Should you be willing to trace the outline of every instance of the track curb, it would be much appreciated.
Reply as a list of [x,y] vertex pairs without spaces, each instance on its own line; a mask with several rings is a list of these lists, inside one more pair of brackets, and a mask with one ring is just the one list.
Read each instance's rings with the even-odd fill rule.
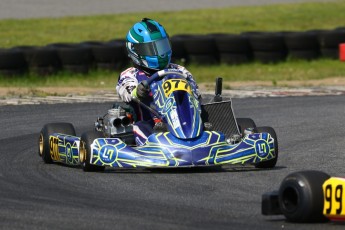
[[[328,86],[326,87],[300,88],[268,88],[248,87],[240,89],[228,90],[224,90],[222,95],[224,99],[230,98],[245,98],[252,97],[250,98],[269,97],[280,97],[303,96],[314,96],[345,95],[345,86]],[[0,99],[0,106],[11,105],[28,105],[47,104],[70,103],[93,103],[97,102],[101,103],[108,102],[114,102],[119,100],[118,96],[115,92],[108,90],[110,91],[98,91],[100,92],[85,95],[71,94],[64,96],[48,96],[44,97],[32,96],[7,96]],[[205,91],[201,93],[205,103],[212,99],[213,91]]]

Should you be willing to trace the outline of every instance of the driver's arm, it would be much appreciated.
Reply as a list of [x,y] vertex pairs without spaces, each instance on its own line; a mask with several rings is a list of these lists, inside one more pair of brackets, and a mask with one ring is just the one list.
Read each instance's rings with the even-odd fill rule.
[[118,82],[116,86],[116,90],[118,94],[122,101],[126,102],[130,102],[132,99],[132,92],[138,85],[138,81],[136,78],[136,73],[134,68],[130,68],[124,71],[120,74]]

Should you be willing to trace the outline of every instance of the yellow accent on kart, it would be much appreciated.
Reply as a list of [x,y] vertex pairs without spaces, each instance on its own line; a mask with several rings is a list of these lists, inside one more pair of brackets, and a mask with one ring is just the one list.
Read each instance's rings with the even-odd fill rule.
[[168,97],[173,92],[179,90],[185,91],[191,94],[192,94],[191,89],[191,87],[187,80],[183,79],[169,79],[163,82],[165,83],[162,84],[164,91],[165,96]]
[[324,206],[323,213],[327,218],[337,220],[345,220],[345,196],[344,192],[345,184],[345,178],[331,177],[331,178],[325,181],[322,187],[323,187],[324,201]]
[[39,155],[42,156],[43,155],[44,143],[44,139],[42,134],[41,132],[39,139]]
[[58,138],[54,136],[50,136],[49,141],[50,151],[51,159],[55,161],[60,161],[59,149],[58,144],[59,146],[59,140]]
[[86,145],[84,141],[82,141],[80,142],[79,153],[79,159],[80,163],[84,163],[86,160],[86,153],[87,155],[86,150],[87,152],[86,148]]

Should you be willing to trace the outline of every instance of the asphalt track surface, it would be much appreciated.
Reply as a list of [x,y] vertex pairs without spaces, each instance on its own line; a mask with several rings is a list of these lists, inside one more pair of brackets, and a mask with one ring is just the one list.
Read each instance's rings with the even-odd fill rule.
[[[334,176],[344,176],[345,141],[344,134],[345,96],[257,98],[233,99],[236,117],[252,117],[259,126],[268,125],[275,128],[279,139],[280,155],[276,168],[272,170],[257,170],[251,167],[238,166],[221,169],[203,169],[147,171],[143,170],[119,171],[108,169],[103,173],[85,173],[81,169],[57,164],[46,165],[39,157],[37,144],[39,131],[45,123],[61,121],[74,123],[79,136],[82,132],[92,129],[96,117],[105,113],[112,103],[90,103],[43,105],[0,106],[0,229],[314,229],[343,229],[344,226],[331,223],[321,224],[295,224],[286,222],[282,216],[268,217],[261,215],[261,194],[278,188],[281,181],[287,174],[298,170],[311,169],[322,170]],[[188,9],[278,3],[302,2],[304,0],[249,0],[245,1],[217,0],[187,0],[149,0],[143,1],[101,0],[95,1],[69,0],[52,1],[42,0],[0,0],[0,18],[58,17],[72,15],[82,15]]]
[[93,0],[41,0],[0,0],[0,19],[11,18],[34,18],[51,17],[74,16],[86,15],[107,14],[112,14],[136,12],[170,11],[174,11],[188,9],[215,8],[238,6],[284,3],[309,2],[323,1],[325,2],[331,0],[139,0]]
[[261,195],[265,192],[277,189],[281,181],[287,174],[298,170],[311,169],[322,170],[334,176],[345,176],[345,140],[344,136],[345,124],[345,96],[265,98],[233,98],[233,106],[237,117],[252,117],[259,126],[273,126],[278,134],[280,152],[277,167],[272,170],[257,170],[250,166],[239,166],[220,169],[180,169],[154,171],[142,170],[129,170],[123,171],[108,169],[102,173],[86,173],[80,168],[69,167],[59,164],[45,164],[38,155],[38,138],[40,129],[47,122],[70,122],[74,124],[78,135],[85,131],[92,129],[96,117],[104,114],[112,103],[92,103],[40,105],[2,106],[0,116],[1,121],[0,144],[0,229],[314,229],[343,229],[344,225],[330,223],[322,224],[295,224],[286,222],[282,216],[269,217],[261,215]]

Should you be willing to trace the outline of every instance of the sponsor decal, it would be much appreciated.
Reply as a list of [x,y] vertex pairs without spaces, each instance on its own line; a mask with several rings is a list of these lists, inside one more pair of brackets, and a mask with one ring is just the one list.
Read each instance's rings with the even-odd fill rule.
[[65,148],[65,152],[66,156],[68,162],[71,163],[73,162],[73,151],[70,143],[67,143]]
[[270,149],[269,145],[268,144],[265,140],[260,139],[255,142],[255,150],[257,154],[260,158],[266,158],[269,153]]
[[110,145],[103,145],[99,151],[99,156],[102,163],[109,165],[113,164],[117,159],[117,150],[114,146]]

